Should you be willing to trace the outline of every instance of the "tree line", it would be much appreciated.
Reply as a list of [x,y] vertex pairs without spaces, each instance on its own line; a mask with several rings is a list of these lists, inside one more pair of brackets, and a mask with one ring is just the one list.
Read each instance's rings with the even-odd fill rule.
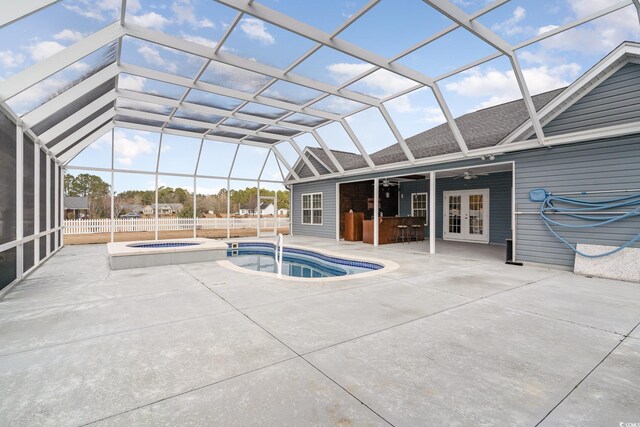
[[[110,218],[111,190],[110,185],[103,180],[99,176],[83,173],[76,176],[65,175],[64,189],[67,196],[88,197],[89,218]],[[128,208],[134,205],[145,206],[155,204],[155,190],[128,190],[115,194],[114,199],[114,208],[116,216],[129,212]],[[158,202],[163,204],[167,203],[180,203],[184,207],[178,212],[178,216],[188,218],[193,216],[193,193],[183,188],[176,188],[161,186],[158,190]],[[226,216],[227,208],[227,188],[222,188],[214,195],[196,194],[196,215],[200,216],[211,211],[218,216]],[[229,194],[230,202],[230,211],[232,215],[242,208],[253,210],[257,207],[257,199],[258,191],[257,187],[247,187],[243,189],[232,189]],[[277,190],[277,209],[289,209],[289,192]],[[260,196],[275,196],[275,190],[260,189]]]

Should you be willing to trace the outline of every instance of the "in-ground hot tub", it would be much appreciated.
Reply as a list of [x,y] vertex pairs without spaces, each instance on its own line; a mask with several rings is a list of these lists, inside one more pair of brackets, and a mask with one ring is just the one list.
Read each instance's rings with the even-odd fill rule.
[[176,239],[157,241],[117,242],[107,244],[110,265],[112,270],[148,267],[154,266],[180,264],[214,261],[226,259],[228,245],[222,241],[196,238],[192,239]]

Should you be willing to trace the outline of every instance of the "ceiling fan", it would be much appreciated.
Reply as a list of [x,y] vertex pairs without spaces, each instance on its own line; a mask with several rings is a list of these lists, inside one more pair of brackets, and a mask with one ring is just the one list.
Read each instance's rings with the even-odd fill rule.
[[393,182],[389,181],[390,180],[386,178],[381,181],[380,182],[380,186],[385,187],[385,188],[390,187],[397,186],[398,184],[397,182]]
[[486,173],[475,173],[468,169],[469,170],[464,171],[464,173],[453,178],[454,179],[458,179],[462,178],[466,180],[469,180],[478,178],[478,176],[486,176],[490,174]]

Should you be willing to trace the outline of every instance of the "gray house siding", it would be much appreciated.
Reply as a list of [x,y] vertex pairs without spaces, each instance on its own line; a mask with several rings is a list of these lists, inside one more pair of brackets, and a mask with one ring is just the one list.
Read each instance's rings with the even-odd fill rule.
[[[640,134],[619,138],[533,150],[500,156],[497,161],[514,161],[516,180],[516,211],[529,213],[517,215],[517,259],[526,262],[534,262],[571,267],[574,261],[574,254],[546,229],[538,213],[539,203],[530,202],[528,196],[530,190],[541,187],[552,192],[567,192],[609,190],[640,188]],[[335,183],[340,182],[374,178],[375,174],[367,174],[362,176],[318,181],[313,183],[294,184],[295,193],[292,216],[293,229],[296,234],[335,238]],[[586,231],[563,230],[559,233],[572,243],[585,243],[618,246],[640,231],[640,217],[626,220],[620,223]],[[300,226],[300,214],[301,192],[323,191],[324,195],[324,226]],[[430,170],[436,170],[486,164],[477,159],[431,166],[416,167],[378,174],[377,177],[419,173],[426,173]],[[511,220],[504,214],[502,220],[493,217],[503,211],[491,204],[491,242],[502,243],[507,235],[505,225]],[[437,225],[441,225],[442,211],[441,197],[445,187],[438,184]],[[493,203],[499,192],[492,189],[490,198]],[[496,220],[501,225],[493,225]]]
[[[316,182],[297,184],[292,186],[292,192],[290,206],[291,207],[290,216],[292,231],[294,235],[305,235],[317,237],[331,238],[335,238],[336,232],[336,180],[325,180]],[[323,221],[322,225],[306,225],[302,224],[302,195],[309,193],[323,193]]]
[[[536,150],[517,154],[513,156],[516,160],[516,211],[533,213],[517,215],[517,258],[526,261],[572,266],[574,261],[574,253],[548,231],[537,212],[540,204],[529,201],[528,194],[530,190],[539,187],[553,193],[608,190],[632,189],[640,187],[640,135],[596,142],[556,147],[549,150]],[[618,246],[640,232],[640,217],[626,219],[620,223],[588,230],[562,229],[559,234],[570,242]],[[605,195],[606,198],[620,195]]]
[[632,122],[637,122],[640,118],[640,64],[628,63],[549,123],[544,128],[545,135],[549,136]]
[[[511,172],[502,172],[480,177],[470,181],[449,178],[437,179],[436,184],[436,218],[429,221],[429,227],[435,224],[436,238],[442,238],[443,232],[443,219],[444,215],[443,208],[443,191],[479,189],[489,188],[490,192],[490,220],[489,231],[490,243],[504,244],[506,239],[511,237],[511,218],[512,176]],[[411,216],[411,193],[422,192],[429,192],[429,186],[428,179],[411,182],[401,183],[400,190],[401,195],[400,202],[400,216]]]

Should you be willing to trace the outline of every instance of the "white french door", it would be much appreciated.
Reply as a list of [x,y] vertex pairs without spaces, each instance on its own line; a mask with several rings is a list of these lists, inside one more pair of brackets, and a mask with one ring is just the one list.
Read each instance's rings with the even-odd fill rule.
[[443,206],[444,217],[443,220],[443,239],[487,243],[489,242],[489,189],[480,189],[476,190],[469,190],[447,191],[443,192],[444,197]]

